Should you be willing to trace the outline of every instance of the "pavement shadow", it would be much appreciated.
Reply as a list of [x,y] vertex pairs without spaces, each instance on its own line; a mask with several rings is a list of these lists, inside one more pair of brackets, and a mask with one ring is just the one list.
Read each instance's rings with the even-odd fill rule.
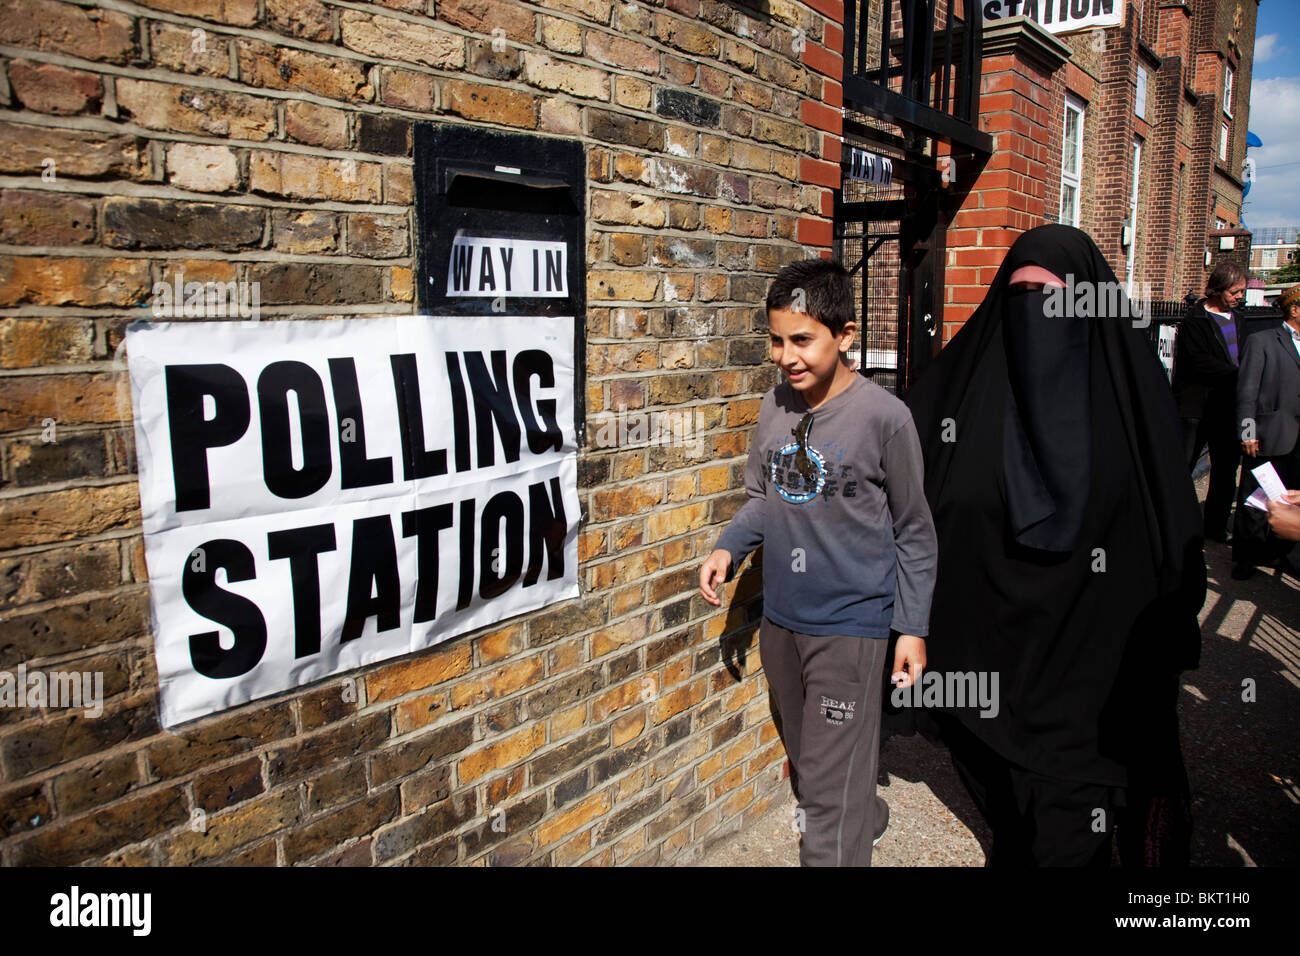
[[1231,580],[1229,546],[1210,542],[1205,549],[1210,587],[1202,617],[1202,656],[1200,668],[1183,674],[1179,709],[1184,755],[1193,797],[1193,866],[1292,866],[1300,864],[1300,580],[1278,571],[1262,570],[1246,582]]

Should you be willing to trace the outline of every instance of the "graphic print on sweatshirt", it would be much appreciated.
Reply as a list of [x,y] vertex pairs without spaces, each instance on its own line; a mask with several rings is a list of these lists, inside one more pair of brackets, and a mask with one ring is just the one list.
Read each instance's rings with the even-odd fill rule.
[[[850,479],[853,466],[840,464],[846,456],[846,450],[836,442],[830,442],[822,449],[815,448],[810,439],[812,419],[808,419],[807,427],[802,421],[792,432],[794,439],[774,452],[769,450],[766,455],[769,471],[769,480],[784,500],[793,504],[811,505],[820,494],[825,503],[838,494],[848,497],[856,497],[857,481]],[[799,451],[802,442],[807,454],[800,456]]]

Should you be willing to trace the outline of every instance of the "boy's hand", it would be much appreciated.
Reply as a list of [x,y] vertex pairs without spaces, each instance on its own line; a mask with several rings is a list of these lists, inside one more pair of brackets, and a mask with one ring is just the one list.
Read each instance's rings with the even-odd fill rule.
[[895,687],[908,687],[920,679],[926,665],[925,639],[910,635],[900,635],[896,644],[896,650],[891,679]]
[[706,601],[715,606],[720,606],[721,601],[715,589],[715,582],[719,585],[725,581],[731,564],[731,556],[727,551],[719,549],[713,551],[700,568],[699,583],[700,589]]

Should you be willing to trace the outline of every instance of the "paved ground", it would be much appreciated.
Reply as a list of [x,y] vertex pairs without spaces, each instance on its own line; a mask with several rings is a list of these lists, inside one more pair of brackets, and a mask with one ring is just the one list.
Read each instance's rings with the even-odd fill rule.
[[[1245,582],[1231,580],[1230,546],[1209,542],[1206,552],[1210,588],[1201,616],[1203,640],[1202,667],[1184,675],[1180,707],[1183,747],[1194,799],[1194,866],[1294,866],[1300,864],[1300,579],[1267,569]],[[953,770],[946,750],[917,737],[891,739],[882,747],[879,792],[891,805],[890,829],[875,850],[873,866],[983,866],[988,831]],[[701,866],[797,866],[798,854],[791,797],[763,817],[709,849],[693,865]]]

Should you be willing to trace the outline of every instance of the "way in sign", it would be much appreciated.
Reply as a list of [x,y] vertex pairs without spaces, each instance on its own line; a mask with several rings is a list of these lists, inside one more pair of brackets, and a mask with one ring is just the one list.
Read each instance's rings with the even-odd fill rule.
[[458,236],[453,241],[447,275],[447,295],[452,296],[479,297],[514,296],[531,297],[567,297],[567,243],[561,242]]

